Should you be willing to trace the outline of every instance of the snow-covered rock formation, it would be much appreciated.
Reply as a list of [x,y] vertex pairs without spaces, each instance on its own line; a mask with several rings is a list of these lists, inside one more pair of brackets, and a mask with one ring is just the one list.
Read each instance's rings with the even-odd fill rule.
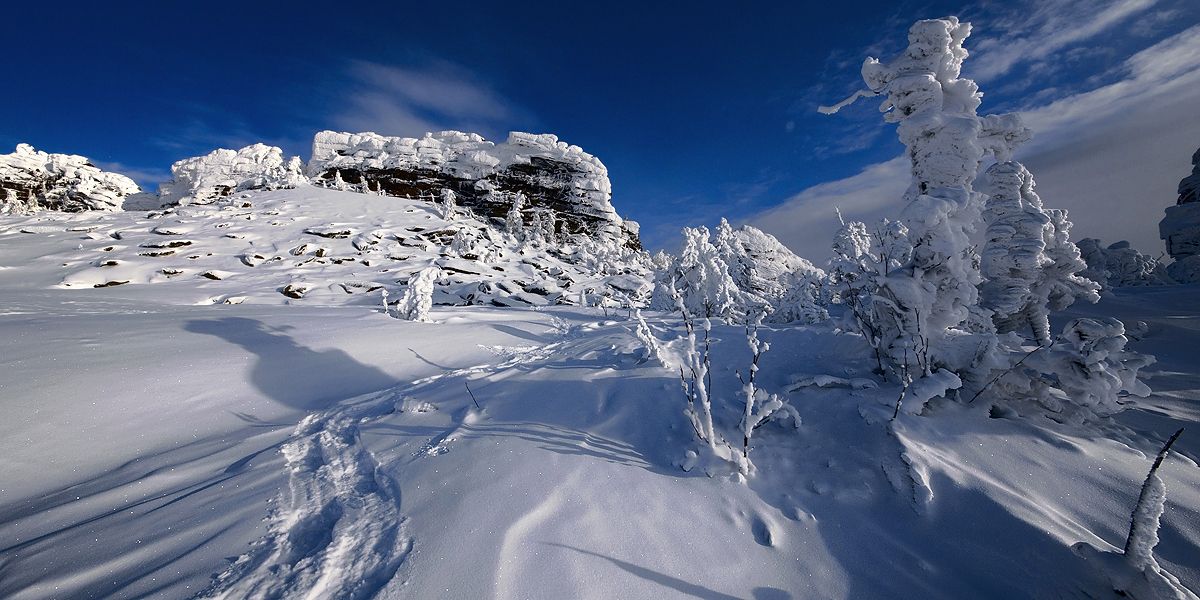
[[208,204],[236,192],[255,190],[289,189],[307,183],[300,157],[284,158],[281,148],[258,143],[236,150],[218,149],[204,156],[190,158],[178,161],[171,166],[172,180],[160,186],[159,195],[163,205],[186,204]]
[[36,150],[28,144],[18,144],[13,154],[0,155],[0,214],[33,212],[39,210],[55,210],[69,212],[93,210],[111,211],[120,209],[125,198],[140,191],[136,183],[121,174],[102,171],[83,156],[48,153]]
[[1200,282],[1200,148],[1192,157],[1193,170],[1191,174],[1180,181],[1178,189],[1179,195],[1176,206],[1167,207],[1165,216],[1160,223],[1160,237],[1166,242],[1166,252],[1176,261],[1168,267],[1168,272],[1172,279],[1181,283],[1189,283]]
[[491,143],[477,134],[448,131],[427,134],[422,138],[387,137],[372,133],[344,133],[324,131],[315,135],[308,173],[314,184],[376,192],[386,195],[438,201],[446,189],[455,192],[457,204],[487,218],[506,219],[517,194],[523,194],[526,201],[521,209],[526,222],[553,222],[556,234],[569,235],[580,234],[632,248],[640,248],[637,224],[620,218],[611,205],[611,186],[606,168],[598,159],[576,146],[559,141],[556,136],[512,132],[505,143]]

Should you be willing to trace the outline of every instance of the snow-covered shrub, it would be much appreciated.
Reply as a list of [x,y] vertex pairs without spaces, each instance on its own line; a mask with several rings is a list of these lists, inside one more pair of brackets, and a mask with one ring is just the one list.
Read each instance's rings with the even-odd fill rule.
[[711,449],[716,449],[717,442],[712,413],[710,393],[711,320],[706,317],[700,322],[704,332],[703,348],[697,347],[696,322],[683,296],[672,280],[671,285],[671,295],[684,320],[685,334],[680,378],[687,401],[685,412],[698,438]]
[[432,297],[435,282],[440,275],[440,269],[436,267],[427,267],[410,276],[404,293],[396,308],[398,314],[401,318],[412,321],[428,322],[430,318],[430,311],[432,307]]
[[1124,325],[1114,318],[1096,319],[1082,318],[1067,323],[1062,333],[1048,346],[1041,347],[1025,355],[1022,362],[997,377],[994,392],[1001,401],[1033,400],[1049,410],[1069,416],[1082,410],[1081,417],[1090,414],[1111,414],[1124,409],[1120,399],[1123,395],[1148,396],[1151,388],[1137,378],[1140,369],[1154,362],[1154,358],[1127,350]]
[[871,231],[865,223],[854,221],[844,223],[835,236],[833,246],[833,257],[830,263],[829,282],[833,301],[846,307],[846,327],[863,335],[874,351],[879,368],[883,368],[880,346],[883,340],[883,325],[880,310],[889,311],[887,305],[877,306],[876,301],[882,281],[888,272],[908,263],[913,248],[908,240],[908,229],[903,223],[884,219]]
[[742,462],[743,473],[747,473],[751,467],[748,454],[750,441],[754,431],[771,420],[779,418],[791,418],[793,425],[798,429],[801,424],[801,418],[798,412],[777,394],[769,393],[757,387],[756,382],[760,359],[770,348],[769,343],[759,339],[758,329],[763,317],[761,313],[748,320],[746,327],[746,339],[752,354],[752,361],[745,379],[738,371],[737,376],[742,385],[744,412],[738,428],[743,435]]
[[674,310],[682,308],[697,318],[709,318],[720,317],[731,321],[739,319],[749,312],[747,305],[762,305],[758,298],[749,298],[738,288],[718,250],[712,243],[708,229],[704,227],[684,228],[685,245],[679,256],[674,258],[669,267],[658,274],[652,306],[660,310]]
[[992,319],[999,333],[1013,332],[1028,333],[1039,344],[1048,344],[1050,340],[1049,314],[1051,310],[1062,310],[1071,305],[1077,297],[1093,302],[1099,299],[1095,283],[1078,275],[1086,266],[1077,247],[1069,239],[1070,224],[1065,211],[1046,210],[1035,191],[1033,177],[1022,164],[1012,161],[995,163],[987,172],[987,189],[989,195],[983,216],[987,226],[986,240],[981,255],[981,274],[987,279],[980,285],[981,305],[992,312]]
[[666,361],[660,344],[645,320],[640,309],[634,307],[634,317],[636,321],[636,325],[635,334],[645,349],[644,361],[652,359],[662,365],[666,365]]

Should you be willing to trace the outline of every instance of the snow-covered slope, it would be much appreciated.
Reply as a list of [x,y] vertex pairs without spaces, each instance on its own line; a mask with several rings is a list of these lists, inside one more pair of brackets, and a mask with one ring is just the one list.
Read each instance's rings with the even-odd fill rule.
[[597,246],[591,243],[558,245],[534,237],[520,240],[461,210],[446,220],[436,205],[422,201],[332,190],[305,185],[295,189],[236,194],[213,204],[181,206],[152,212],[90,213],[46,213],[0,222],[0,244],[6,245],[7,279],[20,286],[38,289],[57,287],[89,295],[97,288],[153,285],[156,297],[180,304],[259,303],[382,304],[382,290],[401,291],[410,274],[433,265],[441,270],[433,300],[439,304],[484,304],[538,306],[550,304],[624,304],[626,296],[635,301],[649,293],[646,255],[628,249]]
[[94,210],[105,211],[120,210],[125,199],[141,190],[131,179],[119,174],[103,171],[95,166],[86,157],[64,154],[50,154],[36,150],[27,144],[18,144],[14,152],[0,156],[0,214],[33,212],[43,210],[74,212]]
[[[1162,438],[1179,425],[1196,423],[1200,385],[1188,351],[1200,327],[1192,286],[1123,289],[1087,311],[1146,319],[1150,326],[1137,347],[1161,358],[1149,381],[1160,392],[1097,428],[1056,423],[1039,415],[987,414],[987,407],[942,406],[929,416],[904,415],[889,427],[896,387],[871,382],[872,359],[855,337],[813,327],[762,331],[774,347],[761,364],[760,385],[787,395],[804,420],[799,429],[771,424],[756,432],[752,455],[759,471],[749,482],[682,471],[677,465],[692,436],[676,374],[648,361],[629,320],[607,320],[594,309],[434,309],[435,323],[411,323],[360,306],[174,305],[162,286],[129,286],[88,291],[21,289],[22,272],[0,268],[5,304],[0,320],[1,451],[5,457],[0,507],[0,597],[298,597],[317,588],[332,597],[443,597],[620,598],[1109,597],[1105,583],[1071,545],[1120,546],[1139,484]],[[1185,435],[1161,471],[1169,493],[1157,560],[1194,590],[1200,583],[1200,500],[1199,437]],[[713,380],[720,426],[736,422],[739,385],[732,371],[750,362],[741,328],[717,325]],[[680,335],[679,322],[652,317],[649,327],[665,343]]]

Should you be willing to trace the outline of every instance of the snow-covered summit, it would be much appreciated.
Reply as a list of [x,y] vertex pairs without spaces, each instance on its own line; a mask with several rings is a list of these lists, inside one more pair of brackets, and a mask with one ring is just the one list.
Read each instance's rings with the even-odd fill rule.
[[312,155],[307,168],[314,183],[328,187],[349,187],[393,196],[438,199],[444,190],[453,191],[461,204],[484,216],[504,219],[519,193],[528,199],[522,212],[528,217],[555,221],[555,232],[568,235],[583,234],[601,241],[611,241],[627,247],[640,247],[637,224],[619,217],[611,204],[612,190],[606,167],[595,157],[548,134],[510,133],[507,142],[496,144],[476,134],[451,131],[428,133],[421,138],[383,136],[373,133],[348,133],[321,131],[314,137]]
[[13,154],[0,155],[0,214],[33,212],[39,210],[58,210],[69,212],[92,210],[114,211],[120,209],[125,198],[140,191],[136,183],[123,175],[101,170],[83,156],[41,152],[26,144],[18,144]]
[[293,188],[308,183],[303,171],[303,163],[297,156],[285,159],[280,148],[258,143],[237,150],[218,149],[204,156],[185,159],[175,162],[171,168],[173,180],[160,185],[159,196],[163,204],[208,204],[236,192],[259,189],[266,190]]

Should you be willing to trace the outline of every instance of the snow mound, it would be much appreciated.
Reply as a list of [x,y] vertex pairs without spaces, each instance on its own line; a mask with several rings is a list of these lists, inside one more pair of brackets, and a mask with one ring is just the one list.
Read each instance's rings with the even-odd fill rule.
[[52,154],[36,150],[28,144],[18,144],[13,154],[0,155],[0,214],[23,213],[45,210],[57,210],[67,212],[120,210],[125,198],[141,191],[136,183],[122,175],[101,170],[81,155]]
[[281,148],[258,143],[236,150],[218,149],[204,156],[180,160],[171,166],[173,180],[160,186],[159,195],[164,205],[177,204],[209,204],[233,193],[250,190],[268,190],[294,188],[307,183],[301,160],[297,156],[285,160]]

